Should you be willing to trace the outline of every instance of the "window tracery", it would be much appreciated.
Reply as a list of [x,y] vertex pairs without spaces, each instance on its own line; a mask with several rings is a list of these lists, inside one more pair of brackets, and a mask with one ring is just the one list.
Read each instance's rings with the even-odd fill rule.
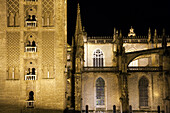
[[103,52],[99,49],[97,49],[93,54],[93,66],[96,67],[103,67]]

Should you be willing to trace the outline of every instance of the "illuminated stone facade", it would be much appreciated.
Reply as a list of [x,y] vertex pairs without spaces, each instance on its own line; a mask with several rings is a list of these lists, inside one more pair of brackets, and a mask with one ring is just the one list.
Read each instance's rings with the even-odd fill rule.
[[156,112],[158,104],[163,112],[169,113],[170,104],[169,100],[170,94],[169,84],[170,78],[169,72],[170,68],[170,48],[168,47],[170,39],[164,32],[161,36],[157,36],[157,32],[155,29],[153,37],[151,34],[151,30],[148,31],[148,36],[137,36],[133,28],[130,29],[130,32],[127,37],[123,37],[122,34],[115,29],[113,36],[93,37],[89,37],[83,28],[81,23],[80,8],[78,4],[75,36],[72,42],[72,46],[67,44],[67,0],[1,0],[0,15],[0,89],[0,112],[5,113],[54,113],[52,112],[62,113],[67,107],[69,111],[77,112],[84,111],[87,104],[90,112],[113,112],[113,105],[115,105],[118,112],[129,113],[129,106],[131,105],[133,112]]
[[75,95],[75,102],[73,106],[75,110],[79,111],[83,110],[85,113],[86,105],[88,105],[89,112],[104,112],[113,113],[113,105],[115,105],[117,112],[129,113],[129,111],[133,110],[133,113],[157,112],[158,111],[157,107],[160,106],[161,110],[165,112],[165,113],[169,113],[170,106],[170,102],[169,98],[170,94],[169,90],[170,86],[169,84],[170,80],[169,68],[170,58],[169,49],[170,41],[170,37],[163,32],[162,36],[158,36],[156,30],[154,31],[154,35],[151,35],[151,29],[149,28],[148,32],[148,36],[137,36],[132,26],[128,35],[127,33],[127,37],[122,36],[122,32],[115,29],[113,36],[91,36],[89,37],[82,26],[80,12],[80,8],[78,4],[77,17],[76,28],[74,40],[72,44],[72,59],[73,67],[75,66],[72,76],[74,76],[75,87],[74,91]]
[[34,112],[34,113],[57,112],[55,111],[62,112],[66,107],[66,65],[67,29],[67,0],[1,0],[0,11],[0,77],[0,113],[25,113]]

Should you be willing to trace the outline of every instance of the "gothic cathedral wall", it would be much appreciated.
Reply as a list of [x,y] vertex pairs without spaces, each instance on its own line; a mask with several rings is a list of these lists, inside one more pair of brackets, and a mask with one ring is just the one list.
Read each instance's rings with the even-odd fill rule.
[[84,46],[85,50],[84,51],[85,54],[84,55],[85,60],[84,64],[85,68],[86,66],[89,67],[87,66],[92,67],[93,65],[93,59],[95,51],[99,49],[102,53],[103,51],[103,57],[104,61],[103,62],[103,66],[108,67],[109,67],[113,66],[112,62],[113,56],[112,44],[94,44],[86,43]]
[[[128,78],[128,82],[129,98],[129,105],[131,105],[133,110],[139,110],[146,109],[157,110],[157,106],[159,105],[162,109],[163,107],[163,91],[164,93],[163,89],[164,85],[162,76],[161,74],[163,73],[153,72],[133,72],[132,74],[131,72]],[[139,93],[140,84],[139,86],[140,83],[139,82],[143,77],[147,79],[148,81],[148,89],[147,87],[148,93],[147,92],[148,96],[148,107],[150,108],[146,108],[140,105],[139,97],[142,95]],[[144,94],[144,91],[143,92]]]
[[[87,105],[89,106],[89,110],[95,110],[103,108],[103,109],[107,110],[111,110],[113,109],[113,105],[116,105],[118,110],[120,110],[119,95],[119,88],[117,75],[113,73],[103,73],[95,72],[97,73],[91,72],[89,73],[83,73],[82,78],[82,110],[85,110],[85,106]],[[102,78],[103,79],[105,84],[104,89],[104,105],[97,105],[97,96],[96,91],[97,89],[96,82],[98,78]]]

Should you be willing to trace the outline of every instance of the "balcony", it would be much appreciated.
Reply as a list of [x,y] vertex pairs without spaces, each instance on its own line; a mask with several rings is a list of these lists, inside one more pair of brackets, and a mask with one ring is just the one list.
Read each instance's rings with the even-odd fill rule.
[[26,107],[29,108],[34,108],[34,103],[36,103],[32,100],[30,101],[26,101]]
[[128,67],[128,72],[161,72],[162,71],[162,67],[157,67],[159,66],[155,67],[157,66],[144,66],[146,67],[142,66],[140,67]]
[[36,75],[25,75],[25,80],[36,80],[36,78],[37,80]]
[[87,72],[118,72],[118,67],[84,67],[84,70],[82,71]]
[[25,47],[25,52],[37,52],[37,47]]
[[26,25],[24,26],[29,27],[37,27],[37,22],[35,21],[26,21]]

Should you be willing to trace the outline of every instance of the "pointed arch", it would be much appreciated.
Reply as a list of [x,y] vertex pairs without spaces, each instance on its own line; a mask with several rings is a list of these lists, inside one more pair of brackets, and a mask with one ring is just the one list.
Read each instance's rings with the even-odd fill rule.
[[103,67],[104,63],[104,55],[101,49],[96,49],[93,54],[93,66],[96,67]]
[[96,81],[96,105],[105,105],[105,82],[103,78],[99,77]]
[[15,13],[15,26],[18,27],[19,25],[19,14],[17,13]]
[[45,12],[44,15],[44,26],[48,26],[49,22],[48,23],[49,16],[47,12]]
[[8,25],[11,27],[15,26],[14,25],[14,14],[11,12],[9,15],[9,21]]
[[54,13],[50,12],[49,17],[49,26],[53,26],[53,14]]
[[148,106],[148,90],[149,80],[144,76],[142,76],[139,81],[139,106]]

